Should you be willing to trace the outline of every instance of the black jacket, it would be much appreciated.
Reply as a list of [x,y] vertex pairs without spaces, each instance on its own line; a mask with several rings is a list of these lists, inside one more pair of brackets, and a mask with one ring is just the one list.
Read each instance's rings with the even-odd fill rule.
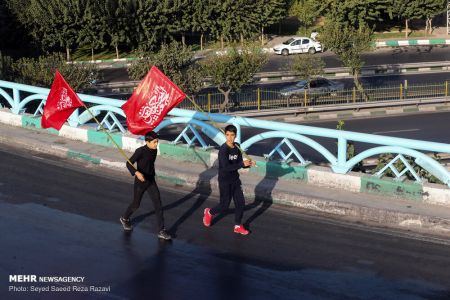
[[239,176],[238,169],[243,168],[244,166],[243,160],[241,152],[236,145],[240,145],[235,142],[235,148],[230,148],[225,142],[219,149],[218,159],[219,161],[219,167],[218,176],[219,182],[232,183],[239,180]]
[[[154,179],[155,175],[155,170],[154,163],[156,159],[157,153],[157,149],[151,149],[145,145],[144,146],[137,148],[134,154],[129,159],[131,163],[137,162],[137,170],[143,174],[146,180]],[[131,175],[134,176],[136,171],[134,167],[127,161],[126,165]]]

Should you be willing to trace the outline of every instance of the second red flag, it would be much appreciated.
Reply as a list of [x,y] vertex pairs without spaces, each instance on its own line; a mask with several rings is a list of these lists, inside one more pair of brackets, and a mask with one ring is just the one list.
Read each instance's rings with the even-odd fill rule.
[[153,66],[147,75],[135,90],[129,99],[122,107],[127,119],[128,130],[134,134],[143,135],[149,131],[153,130],[162,121],[169,111],[185,99],[186,95],[166,76],[160,71],[157,67]]

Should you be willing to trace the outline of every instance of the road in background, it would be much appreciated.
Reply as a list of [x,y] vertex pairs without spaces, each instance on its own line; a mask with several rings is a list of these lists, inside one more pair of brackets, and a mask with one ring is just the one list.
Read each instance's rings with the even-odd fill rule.
[[[450,60],[450,45],[438,45],[434,46],[420,46],[398,47],[380,48],[374,51],[363,54],[362,58],[366,66],[375,65],[389,65],[394,64],[417,63],[425,62],[448,61]],[[290,64],[296,56],[294,55],[288,56],[274,55],[270,55],[268,63],[262,69],[263,72],[278,71],[288,70]],[[314,54],[323,59],[327,68],[343,67],[342,63],[335,54],[330,51],[325,51],[327,52]]]
[[[449,126],[450,112],[441,112],[439,113],[429,113],[394,115],[383,117],[375,117],[356,119],[350,119],[342,118],[345,121],[344,130],[358,132],[420,140],[450,144]],[[247,152],[252,155],[261,156],[270,153],[276,144],[280,142],[280,138],[276,139],[269,139],[261,141],[251,146]],[[318,152],[306,145],[295,141],[291,141],[296,148],[304,158],[315,163],[321,163],[328,162]],[[161,131],[161,138],[165,140],[174,140],[184,127],[169,126]],[[332,121],[305,121],[294,123],[297,124],[325,128],[336,129],[337,120]],[[335,154],[337,150],[337,140],[333,139],[316,137],[310,137],[328,149],[331,153]],[[255,135],[264,131],[264,130],[253,128],[242,127],[242,140],[244,141]],[[355,143],[355,149],[357,153],[373,147],[376,145],[363,143]],[[216,144],[205,136],[205,140],[212,145]],[[286,153],[291,152],[284,148]],[[276,154],[275,158],[279,158]]]
[[[376,51],[370,52],[363,55],[363,59],[366,66],[371,65],[383,65],[441,61],[450,61],[450,55],[449,46],[445,45],[438,45],[436,46],[415,46],[377,49]],[[297,55],[293,55],[285,57],[280,55],[270,54],[268,63],[262,68],[262,72],[269,72],[287,70]],[[119,82],[128,81],[128,75],[125,68],[120,69],[107,69],[101,70],[105,81],[110,82]],[[325,51],[327,52],[314,54],[323,58],[327,68],[341,67],[342,63],[338,59],[331,51]],[[425,80],[425,82],[437,82],[433,81]],[[446,77],[445,79],[450,79],[450,77]],[[439,82],[443,81],[439,78]]]

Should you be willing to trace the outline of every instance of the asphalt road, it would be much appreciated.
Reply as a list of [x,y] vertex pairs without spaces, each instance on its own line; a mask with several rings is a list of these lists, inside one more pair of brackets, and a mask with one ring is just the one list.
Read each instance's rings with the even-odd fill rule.
[[[420,140],[450,144],[449,128],[450,112],[426,113],[421,113],[396,115],[392,115],[383,117],[377,117],[354,119],[343,119],[345,123],[344,130],[365,133]],[[247,153],[253,155],[262,156],[269,153],[280,141],[279,137],[278,139],[267,139],[255,144],[248,149]],[[302,143],[291,141],[302,156],[307,160],[317,163],[322,163],[327,161],[318,152]],[[298,122],[293,124],[305,125],[324,128],[336,129],[337,121],[310,121],[308,122]],[[327,138],[309,137],[321,144],[332,153],[336,153],[337,149],[337,140]],[[167,127],[161,131],[161,138],[167,140],[174,140],[183,128]],[[242,142],[259,133],[266,131],[259,129],[242,127]],[[355,143],[355,149],[357,153],[376,146],[373,144],[359,143]],[[206,141],[213,145],[215,143],[206,138]],[[288,148],[284,148],[285,153],[289,153]]]
[[[202,209],[218,202],[216,195],[202,195],[173,186],[161,186],[167,228],[177,237],[173,242],[158,242],[155,233],[155,221],[149,199],[145,197],[141,207],[134,217],[135,230],[129,235],[123,232],[118,219],[131,197],[131,177],[100,168],[0,145],[0,223],[2,230],[0,237],[0,299],[250,299],[450,299],[450,247],[447,241],[400,232],[370,228],[362,225],[341,222],[317,216],[309,216],[296,209],[267,204],[247,209],[244,217],[253,233],[246,237],[232,234],[232,215],[226,215],[208,229],[201,224]],[[86,278],[79,284],[66,283],[52,284],[57,287],[87,286],[110,287],[108,292],[12,292],[10,286],[29,288],[53,285],[42,283],[8,283],[9,275],[16,274],[47,276],[81,276]]]
[[[364,54],[363,59],[366,65],[382,65],[391,64],[414,63],[424,62],[445,61],[450,60],[450,49],[448,45],[438,45],[436,46],[417,46],[407,47],[383,48]],[[287,57],[271,54],[268,62],[262,69],[263,72],[288,70],[290,65],[296,56],[292,55]],[[103,76],[105,81],[110,82],[116,82],[129,81],[126,69],[105,69],[100,72]],[[316,55],[323,58],[327,68],[341,67],[342,64],[337,57],[330,50],[323,53],[317,53]],[[420,75],[422,79],[427,79],[427,75]],[[450,79],[450,75],[444,79]],[[439,82],[443,81],[440,76]],[[388,77],[398,77],[396,75]],[[430,82],[426,80],[424,82]]]
[[[441,84],[442,88],[445,80],[450,80],[450,72],[440,72],[438,73],[427,73],[405,74],[394,74],[386,75],[368,76],[360,77],[360,81],[366,88],[393,87],[399,88],[400,84],[405,85],[405,81],[407,81],[408,86],[415,85],[422,85]],[[288,81],[273,83],[261,83],[242,88],[245,89],[255,90],[255,86],[259,86],[262,90],[273,90],[275,91],[294,84],[299,81]],[[354,82],[352,78],[340,78],[330,78],[331,80],[344,83],[344,89],[352,89],[354,86]],[[217,93],[217,89],[211,89],[213,93]]]
[[[439,45],[435,46],[418,46],[404,47],[380,48],[374,51],[362,54],[362,58],[366,65],[386,65],[393,64],[416,63],[425,62],[446,61],[450,60],[450,49],[449,45]],[[269,61],[262,69],[263,72],[288,70],[291,62],[295,59],[295,55],[285,57],[280,55],[269,55]],[[343,65],[336,55],[330,51],[326,51],[323,53],[319,53],[315,54],[323,59],[327,68],[343,67]]]

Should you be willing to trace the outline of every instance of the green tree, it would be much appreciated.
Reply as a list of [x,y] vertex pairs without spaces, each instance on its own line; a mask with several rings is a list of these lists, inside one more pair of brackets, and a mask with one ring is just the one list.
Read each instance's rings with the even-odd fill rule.
[[366,26],[362,26],[357,29],[343,22],[333,21],[331,19],[326,22],[322,33],[321,34],[321,40],[323,44],[335,53],[346,67],[350,68],[354,81],[355,85],[360,93],[361,93],[367,102],[368,98],[359,80],[359,76],[363,63],[361,56],[363,52],[371,50],[373,41],[373,33],[371,29]]
[[52,47],[56,46],[66,49],[66,60],[70,62],[70,49],[75,46],[79,36],[79,32],[81,31],[84,13],[86,10],[88,2],[87,0],[74,1],[70,0],[49,0],[45,1],[35,0],[30,0],[30,6],[28,10],[32,21],[31,25],[34,36],[41,41],[43,48],[48,50]]
[[86,45],[90,47],[91,51],[91,60],[94,61],[94,49],[98,49],[104,47],[106,44],[106,35],[105,31],[107,27],[106,27],[100,14],[100,5],[99,1],[92,0],[87,3],[85,14],[83,16],[83,20],[77,41],[81,45]]
[[244,84],[252,83],[254,74],[259,71],[261,67],[267,60],[267,56],[253,48],[245,48],[240,51],[233,49],[224,55],[211,57],[203,62],[204,71],[206,76],[209,77],[212,84],[217,86],[218,90],[224,95],[224,101],[220,106],[219,111],[222,112],[226,110],[229,102],[229,96],[231,91],[239,91]]
[[[30,10],[31,4],[33,0],[7,0],[7,2],[2,4],[3,5],[7,4],[7,6],[17,21],[29,30],[31,35],[35,35],[35,32],[36,28],[33,28],[32,25],[34,21],[31,18],[31,12]],[[7,22],[6,18],[2,21]]]
[[291,70],[299,76],[304,79],[310,79],[310,78],[323,75],[324,71],[325,63],[322,58],[314,55],[308,54],[298,55],[294,58],[294,62],[290,66]]
[[221,2],[218,1],[215,8],[217,14],[216,19],[216,24],[213,29],[213,33],[220,39],[222,48],[224,47],[224,39],[231,41],[240,39],[242,46],[244,42],[244,38],[252,36],[252,34],[258,32],[258,23],[256,15],[252,12],[256,11],[255,2],[246,0],[225,0]]
[[108,36],[109,44],[110,46],[114,47],[116,54],[116,58],[120,59],[120,52],[119,50],[120,46],[127,46],[131,48],[136,42],[137,38],[135,30],[137,26],[136,21],[136,6],[134,0],[107,0],[105,1],[100,1],[98,5],[99,9],[97,15],[98,19],[102,22],[103,26],[100,30],[102,36]]
[[432,32],[432,22],[433,18],[440,14],[441,14],[446,11],[447,0],[425,0],[421,2],[421,8],[423,15],[426,19],[426,31],[431,34]]
[[48,0],[44,1],[38,0],[8,0],[10,7],[21,24],[27,28],[37,43],[39,43],[42,49],[49,50],[56,46],[66,50],[66,54],[67,60],[70,60],[70,49],[75,46],[78,38],[87,4],[88,0],[73,1],[71,0]]
[[388,12],[391,18],[395,17],[401,20],[405,20],[405,38],[407,38],[409,33],[409,24],[410,20],[417,19],[421,19],[423,16],[423,11],[419,8],[424,0],[393,0],[392,4],[388,8]]
[[37,58],[22,58],[14,62],[12,66],[12,72],[14,75],[14,81],[30,85],[45,87],[50,87],[53,81],[56,69],[58,69],[74,90],[79,92],[89,87],[92,81],[98,78],[98,72],[97,67],[93,64],[81,65],[83,64],[67,64],[62,54],[56,53],[48,56],[41,56]]
[[214,13],[214,0],[193,0],[191,4],[191,29],[195,32],[200,32],[200,49],[203,50],[203,46],[204,34],[211,32],[215,24]]
[[285,1],[281,0],[256,0],[256,3],[254,13],[256,18],[258,29],[259,27],[260,35],[261,45],[264,45],[264,30],[265,28],[277,23],[283,18],[285,17],[287,13],[286,9],[286,5]]
[[203,80],[202,69],[193,60],[194,53],[190,47],[185,47],[181,44],[174,41],[169,44],[163,44],[159,52],[155,53],[148,53],[144,54],[142,59],[138,61],[134,61],[128,69],[129,77],[133,80],[139,80],[143,79],[153,65],[157,66],[160,70],[184,91],[192,95],[198,93],[202,86]]
[[183,45],[186,45],[185,37],[187,32],[191,30],[192,26],[192,18],[193,8],[192,4],[190,0],[174,0],[170,7],[166,9],[166,13],[168,17],[167,31],[173,36],[177,35],[181,35]]
[[297,17],[301,24],[303,24],[305,31],[312,25],[313,25],[316,20],[321,14],[321,2],[314,0],[294,0],[289,10],[289,15]]
[[136,25],[132,30],[135,30],[139,49],[146,51],[157,49],[161,41],[165,39],[167,36],[166,26],[168,21],[165,11],[166,4],[164,1],[136,0],[136,11],[135,15]]
[[363,26],[368,26],[371,28],[377,23],[383,21],[382,17],[391,3],[389,0],[348,0],[344,1],[332,0],[323,4],[322,9],[326,9],[329,16],[330,14],[335,21],[346,23],[356,28]]

